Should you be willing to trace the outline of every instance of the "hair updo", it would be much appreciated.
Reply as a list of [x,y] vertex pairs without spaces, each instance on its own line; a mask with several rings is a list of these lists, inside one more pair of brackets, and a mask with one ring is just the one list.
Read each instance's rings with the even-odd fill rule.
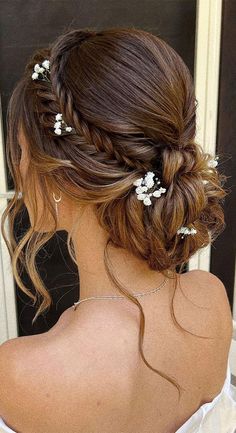
[[[32,322],[51,305],[51,297],[38,274],[35,264],[35,257],[38,251],[54,234],[57,228],[56,217],[51,194],[54,186],[81,205],[92,204],[100,225],[110,234],[104,253],[105,265],[110,279],[124,295],[137,305],[140,311],[139,349],[143,360],[149,368],[180,388],[176,380],[151,366],[145,358],[142,349],[145,319],[142,307],[139,302],[115,277],[108,262],[107,247],[110,241],[114,246],[124,248],[147,262],[150,268],[171,277],[167,270],[173,271],[176,290],[177,278],[176,266],[182,267],[197,251],[213,242],[225,226],[221,201],[226,195],[223,184],[227,177],[208,165],[212,157],[195,142],[196,126],[196,101],[193,81],[188,68],[176,51],[160,38],[148,32],[132,28],[111,28],[100,31],[86,30],[68,30],[47,48],[37,50],[28,61],[23,75],[13,91],[8,108],[7,160],[15,185],[15,195],[5,210],[2,221],[2,232],[12,258],[14,276],[20,288],[36,302],[38,298],[25,287],[18,274],[18,259],[26,268],[38,294],[42,296],[43,300]],[[55,230],[46,233],[36,232],[34,226],[30,228],[17,245],[13,234],[14,219],[24,201],[17,199],[20,189],[19,161],[20,155],[17,133],[21,124],[29,145],[31,163],[27,185],[24,185],[36,216],[35,183],[42,189],[44,204],[55,220]],[[145,206],[137,199],[133,182],[147,171],[155,171],[167,193],[154,200],[151,206]],[[63,113],[63,120],[75,129],[76,133],[59,137],[52,133],[52,128],[56,113]],[[50,60],[50,82],[30,79],[35,63],[41,63],[46,59]],[[181,237],[176,233],[180,226],[194,227],[197,231],[196,235]],[[8,214],[10,222],[10,243],[5,237],[3,226]],[[76,262],[70,232],[67,241],[72,259]],[[171,312],[174,322],[179,329],[189,332],[180,326],[175,317],[172,298]],[[23,250],[27,243],[25,255]]]

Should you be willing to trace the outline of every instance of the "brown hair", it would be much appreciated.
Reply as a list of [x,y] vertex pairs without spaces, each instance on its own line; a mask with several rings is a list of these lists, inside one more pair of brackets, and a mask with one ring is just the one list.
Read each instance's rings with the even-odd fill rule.
[[[37,50],[28,61],[23,76],[17,84],[10,99],[7,115],[7,161],[15,186],[15,194],[3,214],[1,229],[11,257],[14,276],[19,287],[36,302],[38,298],[28,290],[20,279],[20,263],[25,267],[35,287],[37,295],[41,295],[43,299],[32,322],[51,305],[52,300],[39,275],[35,263],[35,256],[44,244],[54,235],[57,228],[56,216],[51,194],[54,186],[80,205],[93,204],[100,225],[110,234],[104,253],[105,266],[110,279],[140,310],[139,348],[143,360],[148,367],[175,385],[180,392],[180,387],[176,380],[151,366],[146,360],[142,349],[145,321],[142,306],[115,277],[110,266],[107,251],[108,243],[127,249],[136,256],[148,262],[150,268],[170,277],[166,270],[172,271],[176,290],[178,274],[175,267],[180,266],[180,271],[192,255],[212,242],[225,227],[223,211],[220,202],[226,195],[223,184],[227,177],[213,168],[209,169],[208,161],[213,157],[194,141],[196,130],[196,101],[192,77],[186,65],[176,51],[160,38],[148,32],[132,28],[112,28],[99,31],[88,29],[68,30],[47,48]],[[43,193],[44,206],[53,217],[56,229],[46,233],[35,230],[34,222],[17,244],[14,238],[13,229],[15,216],[22,207],[23,200],[18,198],[21,182],[19,170],[20,150],[17,133],[21,124],[29,146],[30,168],[24,188],[33,210],[33,215],[37,215],[36,184]],[[133,182],[149,170],[157,173],[167,191],[150,206],[146,206],[137,198]],[[76,129],[76,133],[58,137],[51,131],[58,111],[63,113],[63,119]],[[50,82],[31,79],[34,65],[50,59]],[[176,233],[181,226],[195,227],[197,235],[182,237]],[[69,232],[67,242],[70,256],[76,263],[71,236]],[[176,327],[187,332],[176,320],[172,295],[171,314]],[[9,214],[10,243],[4,233],[4,224]]]

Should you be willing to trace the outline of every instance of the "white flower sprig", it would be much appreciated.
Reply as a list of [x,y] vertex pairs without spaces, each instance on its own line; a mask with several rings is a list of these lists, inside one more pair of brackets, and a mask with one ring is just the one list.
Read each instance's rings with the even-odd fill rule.
[[[145,176],[145,178],[140,178],[133,182],[133,185],[138,186],[135,190],[137,194],[137,199],[143,201],[144,205],[148,206],[152,204],[150,197],[152,196],[156,197],[160,197],[162,193],[166,192],[166,188],[164,188],[160,187],[160,188],[155,190],[151,193],[147,193],[147,191],[153,187],[155,183],[153,179],[155,175],[154,173],[149,171]],[[160,185],[160,180],[156,176],[156,185]]]
[[73,131],[71,130],[74,129],[70,126],[68,126],[62,118],[62,113],[57,113],[55,117],[56,121],[54,124],[54,130],[55,134],[60,135],[62,134],[62,131],[69,132],[69,133]]
[[191,228],[191,229],[185,226],[182,226],[177,232],[177,234],[182,234],[180,233],[184,234],[180,237],[182,238],[186,235],[194,235],[198,232],[197,231],[195,228]]
[[46,59],[45,58],[40,67],[40,64],[35,64],[34,69],[34,71],[31,77],[34,80],[50,81],[50,80],[47,75],[47,73],[50,74],[50,61]]
[[[47,73],[50,74],[50,60],[46,59],[41,63],[43,64],[35,64],[34,69],[34,71],[32,75],[32,79],[34,80],[51,81],[47,74]],[[62,132],[69,133],[75,133],[74,128],[71,128],[73,127],[67,125],[66,123],[62,118],[62,113],[57,113],[55,116],[56,121],[54,124],[54,133],[58,135],[62,135]]]
[[218,165],[218,161],[217,161],[219,158],[219,156],[216,156],[215,158],[208,161],[208,165],[210,168],[214,168]]
[[[216,156],[216,157],[208,161],[208,165],[210,172],[211,170],[211,168],[216,168],[217,164],[218,166],[218,161],[217,161],[219,158],[219,156]],[[205,180],[201,181],[205,184],[209,183],[209,181]]]

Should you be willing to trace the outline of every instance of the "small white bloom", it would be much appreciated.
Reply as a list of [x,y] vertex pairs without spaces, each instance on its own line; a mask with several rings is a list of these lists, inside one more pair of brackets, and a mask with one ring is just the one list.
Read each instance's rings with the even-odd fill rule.
[[144,192],[143,188],[144,187],[140,186],[135,189],[135,190],[137,194],[140,194]]
[[197,233],[197,230],[195,228],[191,228],[191,229],[187,227],[184,227],[184,226],[180,228],[177,232],[177,234],[183,233],[185,235],[193,235]]
[[176,232],[179,234],[181,233],[186,234],[190,234],[190,233],[192,234],[196,232],[197,231],[193,228],[194,229],[190,229],[187,227],[183,226]]
[[55,129],[55,133],[58,135],[61,135],[61,129]]
[[42,67],[40,67],[39,72],[40,73],[44,73],[45,69]]
[[133,182],[133,185],[137,186],[141,186],[143,179],[144,178],[140,178],[136,180]]
[[149,171],[148,171],[145,177],[147,178],[150,177],[152,178],[155,174],[153,172]]
[[148,178],[149,179],[146,179],[145,183],[148,188],[149,188],[153,187],[154,183],[154,181],[152,179]]
[[137,197],[138,200],[144,200],[146,198],[146,194],[138,194]]
[[156,197],[160,197],[161,195],[161,194],[160,190],[157,190],[153,192],[153,196]]
[[147,191],[147,187],[145,186],[138,186],[135,190],[137,194],[142,194],[142,193]]
[[50,61],[46,59],[46,61],[45,59],[42,63],[43,67],[45,67],[45,69],[49,70]]
[[209,161],[208,164],[209,167],[214,168],[218,165],[218,161],[214,159],[213,159]]
[[62,120],[62,113],[58,113],[55,117],[57,121]]
[[209,181],[205,180],[203,180],[204,185],[205,184],[209,183]]
[[166,192],[166,188],[161,188],[163,187],[159,188],[159,189],[154,191],[153,194],[155,197],[160,197],[162,193]]
[[40,72],[40,65],[39,64],[35,64],[34,69],[35,72]]
[[153,180],[153,177],[151,176],[145,176],[144,181]]
[[33,80],[38,79],[38,74],[39,73],[35,72],[32,74],[32,78]]
[[143,201],[144,205],[147,205],[148,206],[152,204],[152,203],[149,197],[146,197]]
[[72,127],[69,126],[65,128],[67,130],[65,131],[71,132],[72,131]]
[[62,122],[58,121],[54,123],[54,128],[59,129],[57,128],[61,128],[61,123]]
[[[160,197],[162,193],[166,192],[166,188],[159,187],[161,188],[157,189],[152,193],[147,193],[148,190],[155,185],[154,179],[153,179],[155,175],[154,172],[148,171],[144,177],[144,178],[137,179],[133,184],[137,186],[136,191],[138,200],[143,200],[144,204],[146,205],[150,205],[152,204],[151,199],[150,201],[151,196]],[[160,181],[158,177],[155,178],[157,184],[160,184]]]

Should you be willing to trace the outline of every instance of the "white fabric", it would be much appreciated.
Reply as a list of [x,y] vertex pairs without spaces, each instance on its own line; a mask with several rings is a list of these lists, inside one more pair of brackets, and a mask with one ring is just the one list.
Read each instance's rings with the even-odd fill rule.
[[228,358],[227,373],[225,381],[221,391],[211,402],[203,404],[175,433],[236,433],[236,388],[231,383],[231,372]]
[[0,418],[0,433],[16,433],[5,424],[2,418]]
[[[221,391],[211,402],[203,404],[175,433],[236,433],[236,388],[231,383],[231,373],[228,359],[227,375]],[[7,426],[4,422],[2,418],[0,418],[0,433],[17,433]]]

